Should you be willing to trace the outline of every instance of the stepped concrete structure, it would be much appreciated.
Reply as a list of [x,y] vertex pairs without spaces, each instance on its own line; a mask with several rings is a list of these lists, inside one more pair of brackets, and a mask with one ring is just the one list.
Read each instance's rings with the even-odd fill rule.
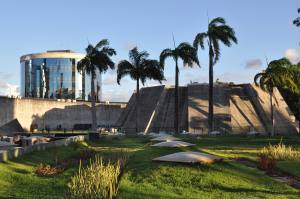
[[[261,134],[267,134],[271,131],[270,108],[269,94],[252,84],[242,84],[238,85],[223,83],[216,83],[214,86],[214,130],[229,134],[246,134],[252,130]],[[174,86],[161,86],[141,88],[141,95],[140,100],[141,108],[139,130],[145,132],[158,132],[163,131],[170,132],[174,132]],[[179,113],[180,131],[184,130],[193,133],[208,134],[208,84],[190,84],[179,88]],[[274,104],[275,130],[275,134],[297,134],[299,130],[297,128],[297,121],[277,89],[275,88],[273,98]],[[119,119],[116,124],[125,132],[134,132],[136,123],[135,94],[133,94],[130,99],[127,107],[123,110]]]

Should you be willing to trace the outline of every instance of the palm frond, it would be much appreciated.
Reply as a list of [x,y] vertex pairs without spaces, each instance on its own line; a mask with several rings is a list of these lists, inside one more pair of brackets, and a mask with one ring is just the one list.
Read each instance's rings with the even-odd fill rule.
[[77,71],[81,73],[83,72],[88,68],[90,68],[90,64],[91,64],[90,60],[87,56],[85,57],[79,61],[78,60],[77,67]]
[[131,74],[135,68],[131,63],[126,60],[121,60],[117,65],[117,83],[120,84],[120,81],[123,77],[127,75],[131,75]]
[[203,50],[204,48],[204,40],[207,36],[207,34],[205,33],[198,33],[195,38],[193,43],[194,49],[195,47],[198,51],[198,46],[200,46]]
[[109,40],[107,39],[103,39],[97,43],[95,47],[97,49],[101,48],[105,46],[108,46],[109,44]]
[[86,54],[88,55],[93,54],[91,53],[95,50],[94,49],[93,45],[89,44],[85,50],[86,50]]
[[210,21],[209,26],[221,24],[226,24],[226,23],[225,19],[221,17],[216,17],[218,18],[214,18],[214,19]]
[[140,76],[143,86],[146,80],[146,79],[150,79],[159,81],[160,84],[163,81],[161,80],[165,80],[164,74],[163,72],[163,68],[157,60],[144,60],[142,64],[143,71],[142,69],[141,74]]
[[144,59],[148,59],[146,58],[150,55],[149,54],[147,51],[143,51],[139,52],[137,47],[134,47],[133,49],[129,51],[129,57],[131,61],[132,62],[136,64],[134,65],[139,65],[139,63]]
[[175,54],[173,50],[169,48],[165,49],[161,52],[160,57],[160,64],[163,68],[165,65],[165,60],[170,57],[175,58],[176,55]]
[[215,65],[219,59],[219,58],[221,54],[219,44],[217,39],[213,38],[212,38],[211,42],[213,54],[213,61]]
[[259,73],[254,76],[254,82],[256,86],[260,86],[259,83],[259,81],[258,81],[261,77],[261,75],[262,77],[264,73],[262,72],[263,73]]

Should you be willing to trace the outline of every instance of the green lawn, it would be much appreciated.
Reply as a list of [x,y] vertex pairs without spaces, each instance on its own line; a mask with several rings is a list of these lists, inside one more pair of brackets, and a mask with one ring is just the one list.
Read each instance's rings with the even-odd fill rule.
[[[256,159],[255,155],[258,149],[270,143],[278,143],[281,138],[274,138],[270,139],[266,138],[216,137],[207,137],[199,140],[191,139],[186,139],[186,141],[197,143],[196,147],[181,149],[160,149],[152,147],[148,145],[141,150],[137,151],[130,160],[125,172],[120,182],[118,198],[126,199],[131,198],[193,198],[197,199],[204,198],[278,198],[300,198],[299,191],[286,185],[276,182],[259,170],[247,167],[232,160],[229,158],[242,157]],[[226,158],[224,162],[212,165],[204,166],[195,165],[193,166],[181,164],[169,163],[159,163],[150,161],[152,158],[182,150],[193,150],[204,151],[216,154]],[[300,138],[289,138],[285,143],[299,146]]]
[[[256,152],[262,147],[270,143],[275,144],[279,142],[280,138],[249,138],[229,136],[229,137],[206,137],[199,139],[183,138],[186,140],[197,144],[197,146],[188,148],[179,149],[157,148],[149,146],[151,144],[146,138],[127,138],[120,140],[103,140],[96,143],[89,143],[89,146],[104,155],[108,152],[117,152],[121,150],[129,151],[131,155],[120,182],[119,187],[118,199],[145,198],[153,199],[160,198],[164,199],[189,198],[199,199],[206,198],[300,198],[300,192],[290,186],[277,182],[273,180],[258,169],[248,167],[236,162],[231,158],[244,157],[256,160]],[[55,177],[38,177],[33,172],[34,167],[41,162],[46,163],[54,163],[54,158],[55,150],[49,150],[27,154],[18,159],[4,163],[0,163],[0,198],[61,198],[64,196],[67,184],[70,178],[77,170],[77,165],[60,174]],[[203,151],[218,155],[225,158],[224,162],[211,165],[188,165],[182,164],[153,162],[151,158],[183,150],[190,150]],[[300,176],[300,161],[291,161],[287,162],[279,162],[279,167],[287,172]],[[59,159],[62,160],[75,155],[79,152],[70,147],[62,147],[58,149],[59,151]],[[285,144],[293,145],[298,150],[300,150],[300,138],[296,137],[291,137],[282,139]]]
[[[33,169],[40,163],[54,163],[56,159],[54,159],[56,151],[54,150],[50,150],[46,151],[39,151],[24,155],[21,158],[10,161],[4,163],[0,163],[0,198],[61,198],[63,195],[67,186],[66,185],[71,176],[78,170],[72,167],[61,174],[55,177],[38,177],[33,173]],[[59,159],[62,160],[78,153],[70,147],[60,147],[56,150],[59,150]]]

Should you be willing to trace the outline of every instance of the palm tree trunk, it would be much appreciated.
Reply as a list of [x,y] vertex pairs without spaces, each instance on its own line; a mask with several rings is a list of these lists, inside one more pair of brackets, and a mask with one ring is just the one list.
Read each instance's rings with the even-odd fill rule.
[[176,134],[179,134],[179,109],[178,111],[179,107],[178,98],[179,82],[179,71],[178,64],[178,60],[176,57],[175,63],[176,61],[175,82],[175,104],[174,102],[175,107],[174,112],[175,110],[174,115],[174,129]]
[[213,63],[213,56],[212,47],[210,44],[209,51],[209,100],[209,104],[208,117],[209,133],[214,130],[214,114],[213,105],[214,101],[213,96]]
[[97,129],[97,121],[95,101],[95,87],[94,83],[95,75],[92,71],[91,76],[91,108],[92,120],[92,124],[91,131],[94,133],[96,133]]
[[274,136],[275,134],[275,128],[274,123],[275,125],[274,120],[274,113],[273,100],[273,96],[272,98],[273,94],[273,88],[272,88],[269,94],[270,96],[270,109],[271,123],[272,129],[271,136]]
[[136,90],[136,133],[140,132],[139,131],[139,110],[140,112],[139,107],[140,109],[139,104],[139,78],[137,79]]

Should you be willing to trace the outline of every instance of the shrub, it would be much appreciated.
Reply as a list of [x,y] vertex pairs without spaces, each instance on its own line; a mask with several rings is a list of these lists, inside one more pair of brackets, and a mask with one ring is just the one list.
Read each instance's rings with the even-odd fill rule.
[[274,174],[275,168],[276,168],[276,164],[277,164],[275,159],[265,156],[261,155],[259,158],[259,168],[261,168],[261,169],[266,171],[269,174]]
[[108,161],[106,164],[102,158],[103,157],[96,156],[94,160],[89,162],[91,163],[85,168],[83,169],[80,161],[79,171],[76,175],[71,178],[71,182],[68,185],[68,194],[67,198],[77,199],[82,198],[88,198],[92,199],[96,198],[105,199],[112,199],[117,193],[117,185],[119,177],[124,166],[127,158],[124,156],[121,157],[115,162]]
[[258,156],[261,157],[268,157],[269,159],[280,160],[294,160],[298,158],[298,156],[296,152],[292,147],[293,146],[287,146],[284,144],[283,143],[281,139],[280,143],[279,143],[275,145],[271,145],[271,144],[267,147],[265,147],[259,151]]
[[48,176],[53,176],[62,172],[63,172],[63,168],[58,167],[49,165],[47,164],[41,164],[43,163],[39,164],[35,169],[34,172],[36,175],[46,177],[44,176],[50,177]]

